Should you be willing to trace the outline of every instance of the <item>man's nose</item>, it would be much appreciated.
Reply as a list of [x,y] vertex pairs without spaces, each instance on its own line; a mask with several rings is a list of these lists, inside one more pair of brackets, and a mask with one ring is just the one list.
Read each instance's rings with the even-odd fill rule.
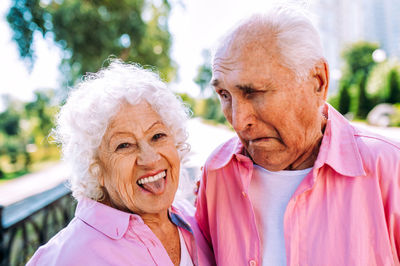
[[160,155],[155,148],[150,145],[146,143],[141,145],[140,151],[137,158],[137,165],[143,166],[150,167],[154,166],[160,159],[161,157]]
[[251,127],[254,123],[254,112],[253,108],[251,104],[241,100],[233,100],[232,103],[232,125],[234,129],[236,132],[240,132],[245,130]]

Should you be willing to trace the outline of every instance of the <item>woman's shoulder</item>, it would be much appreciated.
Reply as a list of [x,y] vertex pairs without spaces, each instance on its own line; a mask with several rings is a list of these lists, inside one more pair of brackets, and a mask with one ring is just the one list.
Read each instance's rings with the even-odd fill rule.
[[210,246],[202,233],[194,216],[195,211],[195,207],[190,201],[186,200],[176,200],[173,205],[175,212],[183,218],[186,223],[190,226],[191,233],[195,242],[196,248],[197,257],[197,261],[196,265],[215,265],[214,255]]
[[103,242],[102,240],[107,237],[78,218],[75,217],[68,225],[53,237],[44,245],[38,249],[30,260],[27,265],[71,265],[77,263],[81,264],[85,261],[89,261],[95,249],[96,243]]

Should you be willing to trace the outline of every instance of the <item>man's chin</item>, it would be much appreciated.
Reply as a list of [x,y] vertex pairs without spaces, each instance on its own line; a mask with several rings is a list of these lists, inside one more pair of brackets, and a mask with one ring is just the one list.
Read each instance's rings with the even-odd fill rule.
[[279,151],[279,150],[282,146],[281,142],[278,139],[274,138],[258,138],[260,139],[252,140],[248,141],[246,144],[248,151],[252,152],[253,153],[259,152],[264,153],[269,153]]
[[256,147],[252,146],[254,147],[249,146],[247,150],[247,152],[250,157],[253,161],[254,163],[270,171],[278,171],[283,170],[288,166],[283,162],[287,161],[282,158],[282,154],[280,154],[284,151],[278,149],[268,150],[264,148]]

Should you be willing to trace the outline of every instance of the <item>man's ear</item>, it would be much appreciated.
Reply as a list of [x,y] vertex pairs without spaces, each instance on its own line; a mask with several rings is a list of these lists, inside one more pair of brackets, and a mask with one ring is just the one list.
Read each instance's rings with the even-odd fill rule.
[[327,61],[324,59],[320,59],[315,65],[313,71],[313,76],[316,80],[315,87],[315,93],[319,96],[322,101],[326,101],[328,91],[329,83],[329,67]]

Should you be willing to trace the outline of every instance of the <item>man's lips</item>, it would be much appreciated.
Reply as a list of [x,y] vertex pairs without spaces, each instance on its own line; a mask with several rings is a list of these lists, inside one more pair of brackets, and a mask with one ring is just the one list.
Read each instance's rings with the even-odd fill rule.
[[249,144],[261,142],[266,141],[276,140],[279,138],[273,137],[259,137],[261,138],[257,138],[250,140],[248,140],[248,142]]

